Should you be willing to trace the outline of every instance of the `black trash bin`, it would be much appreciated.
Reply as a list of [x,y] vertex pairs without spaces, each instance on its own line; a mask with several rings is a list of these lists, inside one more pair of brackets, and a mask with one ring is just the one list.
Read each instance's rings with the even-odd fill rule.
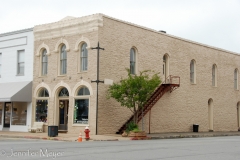
[[193,124],[193,132],[198,132],[199,125],[197,124]]
[[50,137],[54,137],[58,136],[58,126],[48,126],[48,136]]

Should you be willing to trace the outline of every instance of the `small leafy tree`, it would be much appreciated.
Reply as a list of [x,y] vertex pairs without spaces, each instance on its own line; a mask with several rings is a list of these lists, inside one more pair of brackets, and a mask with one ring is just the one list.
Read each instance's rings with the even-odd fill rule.
[[128,77],[125,79],[121,79],[119,83],[115,83],[109,87],[107,96],[109,98],[113,97],[116,101],[120,102],[121,106],[127,107],[128,108],[133,112],[134,116],[134,123],[137,124],[138,118],[137,120],[138,114],[138,109],[144,106],[144,105],[153,93],[155,89],[159,86],[161,82],[160,78],[157,73],[153,73],[151,77],[148,74],[153,71],[148,70],[142,71],[139,75],[135,75],[131,74],[129,69],[126,69],[128,73]]

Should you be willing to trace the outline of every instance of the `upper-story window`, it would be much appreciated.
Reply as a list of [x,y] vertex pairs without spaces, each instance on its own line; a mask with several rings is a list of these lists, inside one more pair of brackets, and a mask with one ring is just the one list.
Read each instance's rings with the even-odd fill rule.
[[130,53],[130,72],[131,74],[135,74],[136,72],[136,54],[135,49],[131,48]]
[[83,43],[81,47],[81,52],[80,59],[81,63],[80,61],[81,65],[80,70],[83,71],[87,71],[88,67],[88,55],[87,44],[85,43]]
[[216,86],[215,87],[217,86],[217,67],[215,63],[212,67],[212,86]]
[[17,67],[17,75],[24,75],[24,70],[25,66],[24,57],[25,51],[24,50],[20,50],[19,52],[18,50],[18,60],[17,64],[18,62]]
[[191,60],[190,65],[190,82],[193,84],[197,83],[196,82],[196,64],[195,60]]
[[235,69],[234,72],[234,87],[237,91],[238,89],[238,69]]
[[60,74],[63,75],[67,73],[67,57],[66,46],[64,45],[61,46],[60,55]]
[[2,53],[0,53],[0,77],[1,79],[1,75],[2,65]]
[[47,75],[48,64],[48,60],[47,51],[45,48],[42,52],[42,75]]

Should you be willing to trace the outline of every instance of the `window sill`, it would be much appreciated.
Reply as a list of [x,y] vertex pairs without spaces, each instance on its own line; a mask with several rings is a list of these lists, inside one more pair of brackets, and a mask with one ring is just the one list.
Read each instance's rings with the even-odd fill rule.
[[24,74],[18,74],[15,76],[24,76]]
[[63,75],[59,75],[56,77],[67,77],[67,74]]
[[42,75],[37,77],[40,78],[46,78],[47,76],[48,75],[43,75],[45,76]]
[[84,127],[89,126],[89,124],[72,124],[73,127]]
[[78,74],[87,73],[89,71],[81,71],[79,72],[78,73]]

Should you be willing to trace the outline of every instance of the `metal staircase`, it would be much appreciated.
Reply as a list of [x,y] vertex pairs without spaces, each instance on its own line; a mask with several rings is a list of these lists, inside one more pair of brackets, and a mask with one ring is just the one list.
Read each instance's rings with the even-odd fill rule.
[[[165,82],[162,83],[154,92],[148,100],[144,106],[143,109],[138,109],[138,119],[138,123],[142,118],[142,117],[146,115],[148,112],[156,103],[166,92],[170,91],[170,93],[176,89],[180,86],[180,77],[178,76],[174,76],[170,75],[170,76],[166,78]],[[122,126],[116,133],[117,134],[121,134],[126,129],[126,125],[134,119],[134,115],[132,115]],[[142,114],[143,111],[143,116]]]

